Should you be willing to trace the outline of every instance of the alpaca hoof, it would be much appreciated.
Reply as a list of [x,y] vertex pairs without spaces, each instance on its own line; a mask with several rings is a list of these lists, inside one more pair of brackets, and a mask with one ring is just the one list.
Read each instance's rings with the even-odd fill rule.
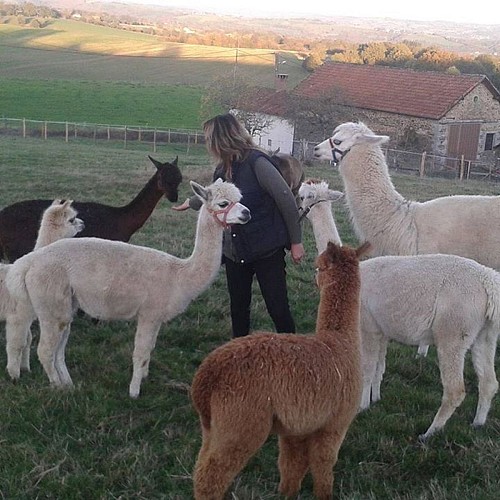
[[129,394],[130,398],[135,399],[137,399],[139,396],[140,392],[140,388],[132,388],[132,386],[129,390]]
[[18,381],[20,377],[20,371],[19,369],[15,369],[7,368],[8,376],[9,374],[10,379],[14,382]]

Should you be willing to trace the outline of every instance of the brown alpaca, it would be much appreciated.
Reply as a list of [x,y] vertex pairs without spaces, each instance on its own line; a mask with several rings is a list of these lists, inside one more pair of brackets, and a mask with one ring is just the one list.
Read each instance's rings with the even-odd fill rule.
[[202,432],[202,444],[194,471],[194,493],[197,500],[221,500],[233,479],[263,444],[271,433],[279,434],[279,467],[281,479],[279,490],[282,495],[291,496],[298,494],[303,478],[309,469],[313,477],[315,497],[325,500],[332,498],[333,472],[339,450],[347,431],[359,408],[362,386],[359,322],[359,257],[368,251],[369,245],[365,244],[356,250],[329,243],[327,249],[317,257],[318,274],[316,279],[320,294],[320,298],[315,335],[276,334],[259,332],[246,337],[235,339],[216,349],[205,358],[194,376],[191,394],[194,406],[200,417]]

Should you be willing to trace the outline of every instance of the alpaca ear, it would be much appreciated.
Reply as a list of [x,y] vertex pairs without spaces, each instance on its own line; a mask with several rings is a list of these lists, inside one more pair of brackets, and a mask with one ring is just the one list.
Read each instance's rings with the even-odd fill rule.
[[329,188],[328,193],[328,200],[335,202],[342,200],[344,197],[344,193],[339,191],[331,190]]
[[390,140],[389,136],[383,135],[375,135],[361,134],[362,142],[369,144],[381,144],[385,143]]
[[153,158],[149,155],[148,156],[148,157],[150,160],[154,165],[157,169],[161,166],[161,163]]
[[176,156],[176,157],[172,163],[172,165],[176,166],[177,168],[178,162],[178,156]]
[[370,252],[372,250],[372,246],[370,242],[366,241],[368,242],[365,242],[360,246],[356,249],[356,253],[358,258],[362,257],[363,256],[367,256]]
[[208,197],[208,190],[204,187],[196,182],[191,180],[190,183],[192,189],[195,195],[199,197],[203,202],[207,201]]

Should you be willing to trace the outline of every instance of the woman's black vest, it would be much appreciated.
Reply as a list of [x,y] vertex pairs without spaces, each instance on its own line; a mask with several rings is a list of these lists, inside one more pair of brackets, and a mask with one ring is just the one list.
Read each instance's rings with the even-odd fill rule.
[[[250,209],[251,220],[243,225],[237,224],[232,226],[224,232],[223,253],[225,257],[239,263],[248,263],[270,255],[281,248],[290,248],[288,231],[280,212],[273,198],[262,189],[258,182],[253,166],[259,156],[264,156],[274,166],[268,155],[258,150],[252,150],[242,162],[233,162],[232,177],[231,181],[240,189],[242,196],[241,203]],[[218,169],[213,177],[222,177]]]

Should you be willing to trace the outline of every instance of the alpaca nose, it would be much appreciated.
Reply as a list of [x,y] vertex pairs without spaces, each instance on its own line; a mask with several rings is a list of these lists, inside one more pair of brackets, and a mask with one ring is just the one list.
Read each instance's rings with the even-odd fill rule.
[[246,221],[247,223],[251,218],[251,214],[249,209],[247,208],[245,208],[242,212],[242,220]]

